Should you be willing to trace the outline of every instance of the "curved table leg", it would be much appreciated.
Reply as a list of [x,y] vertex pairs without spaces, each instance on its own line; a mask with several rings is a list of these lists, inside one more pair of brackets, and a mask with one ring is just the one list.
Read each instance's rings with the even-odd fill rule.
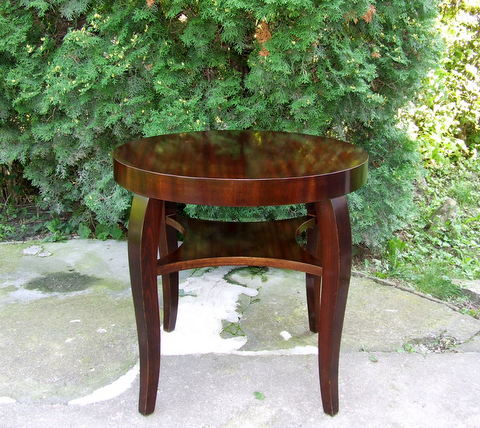
[[[163,310],[163,327],[166,332],[170,332],[174,330],[176,322],[178,308],[179,288],[179,275],[177,271],[166,275],[162,275]],[[165,216],[176,212],[176,204],[171,202],[165,202],[165,214],[161,220],[159,248],[160,257],[163,257],[174,251],[178,247],[177,232],[174,228],[167,226],[165,222]]]
[[[319,311],[319,306],[321,287],[321,278],[318,276],[306,273],[306,288],[307,304],[309,327],[310,331],[317,334],[317,319]],[[318,257],[318,229],[316,227],[307,229],[307,241],[306,250],[311,254]],[[315,204],[307,204],[307,210],[308,214],[315,215]]]
[[346,196],[336,198],[316,203],[317,225],[320,236],[319,256],[323,264],[322,287],[319,319],[317,320],[318,336],[318,352],[320,383],[324,412],[333,416],[338,412],[338,368],[340,344],[351,270],[351,231]]
[[139,412],[145,415],[152,413],[155,407],[159,375],[160,359],[160,327],[156,270],[160,225],[160,221],[164,216],[164,203],[158,200],[146,198],[142,196],[135,195],[132,204],[129,223],[128,244],[128,252],[131,283],[135,312],[139,344],[140,362],[140,379]]

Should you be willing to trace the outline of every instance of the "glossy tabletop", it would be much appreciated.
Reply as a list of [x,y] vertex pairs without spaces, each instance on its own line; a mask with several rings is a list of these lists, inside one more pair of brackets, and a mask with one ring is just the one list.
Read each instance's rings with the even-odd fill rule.
[[114,164],[115,180],[124,187],[138,194],[159,199],[185,203],[231,206],[250,206],[313,202],[346,194],[360,188],[366,182],[368,154],[359,147],[329,138],[300,134],[269,131],[204,131],[165,135],[132,141],[117,148],[114,153]]

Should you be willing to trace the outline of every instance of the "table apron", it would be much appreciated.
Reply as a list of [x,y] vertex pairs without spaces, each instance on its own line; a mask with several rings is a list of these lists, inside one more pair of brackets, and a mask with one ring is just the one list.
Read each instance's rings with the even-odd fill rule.
[[181,203],[237,207],[248,206],[286,205],[291,204],[308,203],[342,196],[359,188],[366,180],[366,168],[361,167],[329,175],[281,179],[243,179],[229,180],[171,176],[130,168],[115,162],[114,175],[116,180],[119,184],[137,194],[157,199]]

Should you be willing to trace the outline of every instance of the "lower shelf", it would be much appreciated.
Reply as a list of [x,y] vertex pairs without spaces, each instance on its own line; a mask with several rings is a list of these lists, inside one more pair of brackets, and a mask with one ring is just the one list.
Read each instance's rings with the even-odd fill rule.
[[309,216],[298,218],[265,222],[226,222],[199,220],[186,217],[176,216],[167,220],[168,225],[177,229],[184,234],[183,244],[176,250],[166,256],[159,259],[157,265],[157,275],[163,275],[181,270],[213,266],[243,265],[258,266],[265,266],[290,269],[321,276],[322,270],[320,261],[302,248],[296,241],[297,235],[314,224],[314,218]]

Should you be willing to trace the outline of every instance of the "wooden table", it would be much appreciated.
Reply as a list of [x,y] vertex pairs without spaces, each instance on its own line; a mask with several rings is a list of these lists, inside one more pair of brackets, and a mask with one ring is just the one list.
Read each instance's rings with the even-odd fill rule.
[[[306,294],[310,330],[318,333],[318,356],[321,393],[324,411],[332,416],[338,412],[338,363],[341,335],[351,270],[351,233],[346,194],[359,188],[366,182],[368,155],[361,148],[332,139],[291,133],[259,131],[207,131],[175,134],[142,139],[122,145],[114,151],[114,174],[116,182],[134,193],[129,223],[128,250],[130,273],[140,352],[140,381],[139,410],[143,415],[154,412],[158,384],[160,360],[160,324],[157,285],[157,275],[162,275],[164,331],[172,331],[175,327],[178,302],[178,270],[211,266],[232,265],[269,266],[306,272]],[[183,217],[177,213],[176,203],[185,203],[233,207],[240,206],[261,206],[306,203],[308,215],[301,218],[268,222],[245,223],[204,221]],[[307,234],[306,249],[300,246],[295,238],[303,231]],[[183,245],[177,246],[177,230],[184,235]]]

